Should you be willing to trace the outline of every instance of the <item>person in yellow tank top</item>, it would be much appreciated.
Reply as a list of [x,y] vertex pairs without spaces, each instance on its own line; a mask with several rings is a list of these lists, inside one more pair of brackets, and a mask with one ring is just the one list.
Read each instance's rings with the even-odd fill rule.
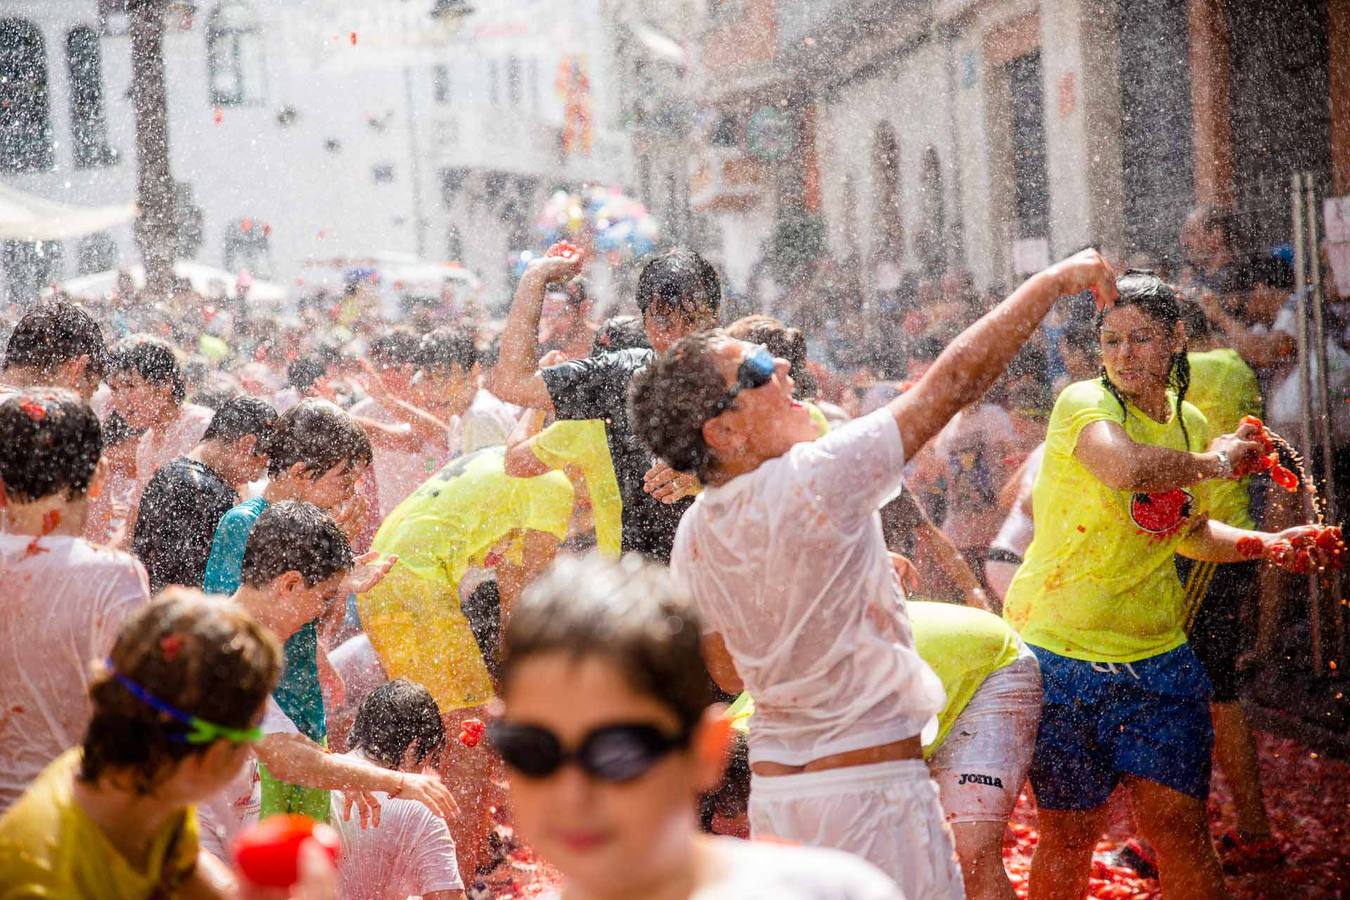
[[1196,451],[1208,437],[1208,422],[1184,397],[1191,382],[1179,293],[1150,272],[1131,270],[1117,280],[1119,301],[1097,318],[1104,370],[1099,379],[1071,384],[1061,393],[1051,414],[1042,469],[1032,492],[1037,533],[1007,594],[1005,616],[1040,659],[1044,703],[1031,772],[1042,836],[1032,863],[1030,898],[1080,898],[1087,888],[1092,850],[1106,823],[1106,800],[1118,783],[1129,789],[1136,818],[1156,849],[1164,894],[1208,899],[1224,896],[1223,876],[1208,835],[1206,812],[1212,738],[1209,712],[1210,681],[1185,639],[1183,591],[1173,563],[1174,552],[1207,562],[1240,562],[1239,540],[1254,537],[1260,556],[1275,536],[1228,526],[1208,516],[1213,498],[1205,482],[1250,470],[1260,450],[1248,426],[1212,440],[1206,453]]
[[277,640],[236,605],[186,589],[172,588],[127,620],[90,688],[93,711],[84,741],[53,761],[0,820],[0,898],[81,898],[85,900],[143,900],[184,895],[221,896],[231,887],[232,877],[221,861],[199,848],[196,806],[227,787],[250,756],[250,744],[262,737],[258,725],[280,673],[282,654]]

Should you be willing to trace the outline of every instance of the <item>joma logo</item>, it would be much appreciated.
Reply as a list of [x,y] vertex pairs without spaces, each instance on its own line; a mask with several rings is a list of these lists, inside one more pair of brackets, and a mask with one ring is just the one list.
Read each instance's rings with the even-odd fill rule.
[[962,773],[959,778],[958,785],[964,785],[968,783],[973,783],[1000,788],[1004,786],[1000,778],[981,774],[969,773]]

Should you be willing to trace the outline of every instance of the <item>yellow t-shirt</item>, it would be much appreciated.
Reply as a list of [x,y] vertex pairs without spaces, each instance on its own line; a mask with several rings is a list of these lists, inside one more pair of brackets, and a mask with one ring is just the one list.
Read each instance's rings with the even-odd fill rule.
[[[942,684],[946,695],[944,707],[938,713],[938,730],[933,740],[923,747],[924,759],[930,758],[942,744],[955,721],[985,680],[993,673],[1013,663],[1018,657],[1020,650],[1017,635],[1007,623],[991,612],[954,604],[911,600],[907,604],[916,650],[935,672]],[[747,731],[754,711],[753,700],[748,693],[741,693],[726,712],[736,729]]]
[[[154,837],[146,870],[138,870],[112,845],[104,833],[74,800],[72,781],[80,766],[81,750],[74,747],[48,765],[17,802],[0,819],[0,900],[27,898],[80,898],[84,900],[128,900],[152,897],[161,885],[179,885],[195,868],[198,852],[198,829],[195,809],[190,807],[166,823]],[[172,878],[160,879],[172,843]]]
[[[1210,430],[1207,440],[1236,430],[1245,415],[1261,416],[1264,410],[1257,375],[1235,350],[1223,348],[1209,351],[1188,353],[1191,372],[1191,380],[1186,399],[1195,405],[1209,422]],[[1212,518],[1237,527],[1250,529],[1256,526],[1250,515],[1249,478],[1213,482],[1210,487]]]
[[938,676],[946,693],[946,702],[938,714],[938,731],[933,741],[924,747],[924,758],[930,757],[942,743],[957,718],[986,679],[993,673],[1015,662],[1020,650],[1018,636],[1009,625],[993,613],[967,606],[939,602],[909,601],[907,605],[916,651]]
[[[1049,423],[1043,464],[1032,491],[1037,532],[1007,593],[1004,616],[1026,642],[1066,657],[1101,662],[1131,662],[1165,653],[1185,642],[1183,593],[1172,557],[1188,530],[1211,506],[1206,484],[1164,493],[1147,494],[1116,490],[1101,482],[1073,456],[1079,436],[1085,426],[1103,420],[1119,423],[1134,442],[1180,450],[1188,449],[1175,414],[1165,423],[1157,423],[1131,404],[1123,423],[1120,403],[1096,379],[1070,385],[1059,395]],[[1202,447],[1210,431],[1205,418],[1193,405],[1182,404],[1192,450]]]
[[492,698],[492,685],[476,640],[460,605],[459,584],[470,565],[479,564],[513,532],[529,529],[565,538],[572,511],[573,488],[561,471],[526,479],[508,477],[504,470],[504,448],[497,445],[463,457],[442,468],[391,512],[376,534],[372,548],[383,556],[397,554],[398,562],[375,588],[357,598],[361,622],[390,679],[407,678],[427,688],[443,712],[481,705]]
[[535,457],[553,469],[561,470],[569,466],[576,466],[584,477],[591,500],[598,549],[605,554],[616,558],[621,554],[622,500],[607,442],[603,420],[558,420],[540,433],[532,444]]

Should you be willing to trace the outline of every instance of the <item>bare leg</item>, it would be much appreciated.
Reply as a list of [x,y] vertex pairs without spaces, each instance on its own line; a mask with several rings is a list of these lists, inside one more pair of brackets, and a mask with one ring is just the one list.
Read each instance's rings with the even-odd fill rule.
[[1041,836],[1031,862],[1029,900],[1082,900],[1088,890],[1092,853],[1106,823],[1108,806],[1103,805],[1091,810],[1071,811],[1039,809],[1036,816]]
[[1254,741],[1243,711],[1239,703],[1216,703],[1211,703],[1211,714],[1215,736],[1215,755],[1220,769],[1234,798],[1238,831],[1245,836],[1269,835],[1271,829],[1264,805],[1261,788],[1259,764]]
[[960,861],[967,900],[1015,900],[1015,893],[1004,866],[1002,848],[1006,822],[1001,821],[953,823],[951,827],[958,856]]
[[455,843],[457,858],[463,881],[467,887],[474,883],[478,866],[486,861],[487,841],[492,825],[489,779],[491,759],[490,751],[484,743],[470,749],[457,741],[461,724],[467,718],[485,718],[485,708],[478,707],[453,710],[444,715],[448,744],[441,756],[440,773],[442,780],[451,791],[459,807],[458,816],[447,824]]
[[1154,782],[1138,778],[1130,778],[1127,783],[1131,794],[1132,804],[1141,830],[1156,852],[1163,895],[1168,900],[1220,900],[1227,896],[1222,871],[1210,838],[1204,802]]

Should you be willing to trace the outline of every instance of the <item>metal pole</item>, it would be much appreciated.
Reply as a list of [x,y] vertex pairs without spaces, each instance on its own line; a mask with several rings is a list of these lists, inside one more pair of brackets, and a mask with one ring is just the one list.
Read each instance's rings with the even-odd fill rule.
[[[1305,215],[1308,223],[1309,241],[1308,267],[1311,280],[1311,338],[1314,368],[1312,409],[1315,423],[1319,431],[1322,466],[1322,498],[1328,522],[1335,523],[1339,519],[1334,466],[1332,424],[1322,282],[1322,272],[1320,248],[1319,209],[1316,181],[1312,173],[1305,173]],[[1329,585],[1332,615],[1330,623],[1333,635],[1333,657],[1339,660],[1344,658],[1345,628],[1339,578],[1333,578]]]
[[[1308,271],[1307,260],[1310,249],[1315,256],[1317,247],[1307,247],[1306,211],[1302,172],[1292,175],[1290,192],[1295,256],[1295,279],[1297,323],[1298,373],[1301,395],[1300,414],[1302,447],[1310,455],[1314,446],[1312,430],[1308,323],[1307,280]],[[1320,591],[1315,572],[1309,578],[1309,616],[1312,671],[1320,676],[1322,667]],[[1305,515],[1309,513],[1310,499],[1306,492],[1302,497]]]

